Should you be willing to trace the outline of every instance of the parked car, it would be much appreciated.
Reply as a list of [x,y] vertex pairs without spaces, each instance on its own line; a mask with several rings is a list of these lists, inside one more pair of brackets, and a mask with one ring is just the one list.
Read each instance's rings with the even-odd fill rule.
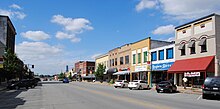
[[169,81],[163,81],[159,82],[156,86],[156,89],[157,93],[164,92],[170,92],[170,93],[178,91],[177,90],[177,89],[176,85],[175,85]]
[[208,77],[206,78],[202,87],[202,98],[205,99],[206,99],[211,96],[216,96],[220,97],[220,77],[219,76],[217,77]]
[[114,85],[115,88],[119,87],[124,88],[124,87],[128,87],[128,81],[126,80],[119,80],[115,82]]
[[64,78],[63,81],[63,83],[69,83],[69,82],[68,78]]
[[134,80],[131,82],[129,82],[128,87],[130,90],[135,89],[148,89],[149,87],[148,83],[146,82],[148,81],[140,80]]
[[8,84],[7,88],[10,89],[17,89],[24,88],[28,89],[29,87],[33,88],[34,86],[34,84],[32,80],[27,79],[23,79],[19,81],[12,81]]

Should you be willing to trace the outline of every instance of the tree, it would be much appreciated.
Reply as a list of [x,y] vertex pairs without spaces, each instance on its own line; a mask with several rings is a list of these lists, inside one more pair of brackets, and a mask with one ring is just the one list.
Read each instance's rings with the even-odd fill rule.
[[58,79],[64,79],[65,78],[65,74],[61,72],[58,77]]
[[103,79],[103,73],[105,72],[105,68],[107,68],[102,64],[98,64],[97,69],[94,73],[97,78],[98,79],[102,81]]
[[72,75],[70,71],[68,79],[69,78],[71,81],[72,79]]
[[23,68],[22,64],[23,62],[17,57],[18,56],[9,49],[7,49],[5,54],[3,56],[3,68],[6,73],[6,76],[7,80],[18,77],[18,76],[20,77],[19,71],[20,72]]

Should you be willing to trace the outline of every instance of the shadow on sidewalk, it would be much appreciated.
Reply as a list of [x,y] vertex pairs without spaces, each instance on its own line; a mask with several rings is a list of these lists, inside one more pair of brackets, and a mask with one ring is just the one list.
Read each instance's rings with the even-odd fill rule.
[[15,109],[17,106],[22,105],[25,103],[25,102],[26,101],[21,98],[17,97],[21,92],[26,91],[27,91],[26,89],[22,89],[20,90],[14,90],[2,91],[0,94],[0,109]]

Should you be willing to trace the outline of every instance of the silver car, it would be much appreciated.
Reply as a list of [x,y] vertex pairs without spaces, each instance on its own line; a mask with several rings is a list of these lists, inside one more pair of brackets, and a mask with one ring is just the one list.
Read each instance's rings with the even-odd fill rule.
[[148,83],[146,82],[148,81],[140,80],[134,80],[131,82],[129,82],[128,87],[130,90],[135,89],[148,89],[149,87]]
[[126,80],[119,80],[115,82],[114,85],[115,88],[119,87],[123,88],[128,87],[128,81]]

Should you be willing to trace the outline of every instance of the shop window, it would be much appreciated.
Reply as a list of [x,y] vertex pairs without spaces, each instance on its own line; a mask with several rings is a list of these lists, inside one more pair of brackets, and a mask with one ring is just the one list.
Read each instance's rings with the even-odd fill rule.
[[144,54],[144,63],[148,62],[147,61],[147,51],[146,51],[142,54]]
[[136,54],[133,54],[133,64],[136,64]]
[[185,43],[184,43],[180,44],[180,45],[178,49],[181,51],[181,56],[186,55],[186,54],[185,50],[186,52],[185,47]]
[[126,56],[125,57],[125,64],[129,64],[129,55],[128,55]]
[[159,60],[164,60],[164,50],[159,50]]
[[138,53],[138,64],[141,63],[141,53]]
[[123,61],[125,61],[123,59],[125,58],[121,57],[120,58],[120,65],[123,65]]
[[166,59],[173,59],[173,48],[169,48],[167,49],[166,50]]
[[196,53],[195,50],[195,41],[194,40],[190,42],[188,46],[189,49],[190,47],[190,54],[195,54]]
[[199,41],[199,45],[201,48],[201,53],[206,52],[207,52],[207,49],[206,38],[202,38],[200,42]]
[[117,66],[117,58],[115,58],[115,66]]
[[158,60],[157,59],[157,52],[155,51],[156,52],[151,52],[152,56],[151,60],[154,61]]

